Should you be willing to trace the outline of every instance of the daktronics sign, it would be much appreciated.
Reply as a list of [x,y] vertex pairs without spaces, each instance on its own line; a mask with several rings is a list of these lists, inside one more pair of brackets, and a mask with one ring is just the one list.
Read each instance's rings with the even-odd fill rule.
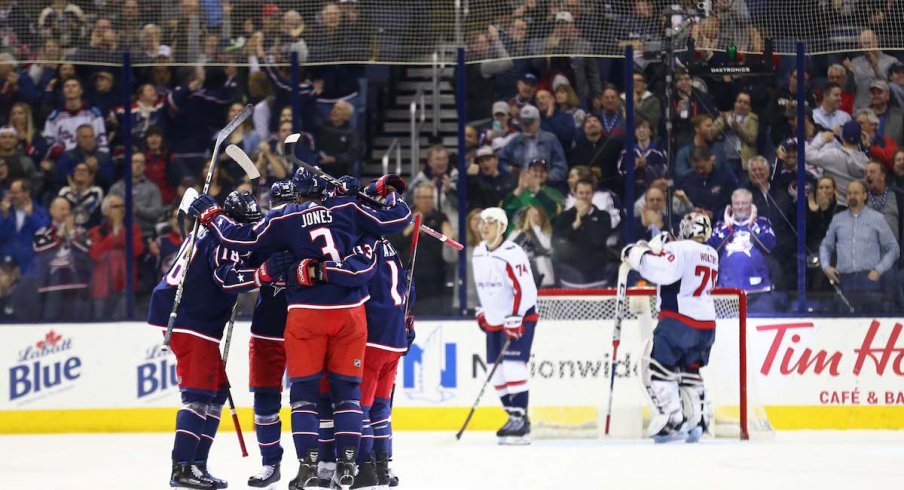
[[16,401],[25,402],[42,394],[60,391],[70,385],[81,376],[82,359],[72,353],[73,341],[72,337],[67,338],[51,329],[41,339],[19,351],[16,362],[9,369],[9,402]]
[[755,325],[752,340],[751,376],[757,382],[759,393],[766,405],[904,405],[904,328],[900,319],[852,319],[800,319],[778,322],[774,320],[752,321]]

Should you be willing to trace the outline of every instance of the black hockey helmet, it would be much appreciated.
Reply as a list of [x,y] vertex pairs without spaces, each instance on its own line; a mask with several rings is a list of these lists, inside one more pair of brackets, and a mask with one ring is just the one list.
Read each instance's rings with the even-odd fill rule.
[[283,204],[296,202],[298,198],[298,193],[292,181],[287,179],[275,182],[272,186],[269,194],[271,207],[274,207]]
[[255,198],[251,192],[247,191],[233,191],[226,197],[223,207],[225,214],[229,217],[237,221],[244,223],[249,223],[259,221],[263,216]]

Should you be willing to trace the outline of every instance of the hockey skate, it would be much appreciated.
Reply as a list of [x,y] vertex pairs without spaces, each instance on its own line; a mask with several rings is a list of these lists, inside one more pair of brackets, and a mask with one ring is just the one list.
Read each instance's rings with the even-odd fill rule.
[[336,466],[336,462],[330,462],[320,461],[317,468],[318,486],[317,488],[324,489],[338,488],[332,485],[332,481]]
[[[661,428],[657,431],[653,433],[652,437],[655,443],[659,444],[677,441],[686,440],[689,433],[686,420],[682,420],[679,424],[666,419],[665,423],[660,422]],[[650,429],[654,430],[655,421],[651,421],[651,425]]]
[[214,483],[216,489],[224,489],[228,488],[228,481],[216,477],[210,474],[206,463],[197,463],[193,465],[201,473],[202,477]]
[[353,448],[346,448],[342,453],[342,457],[336,463],[336,467],[332,482],[335,488],[343,490],[350,490],[355,483],[355,480],[358,473],[358,468],[355,462],[356,458],[357,450]]
[[174,463],[172,469],[170,484],[171,488],[203,490],[216,489],[214,482],[204,477],[202,473],[198,470],[196,466],[187,463],[181,464]]
[[389,482],[388,486],[391,488],[398,487],[399,485],[399,479],[397,475],[391,470],[393,469],[389,469],[388,472]]
[[515,416],[511,412],[507,412],[508,414],[508,418],[504,425],[499,429],[496,433],[497,438],[501,438],[505,437],[507,433],[511,430],[512,426]]
[[378,483],[381,487],[388,487],[390,483],[389,457],[387,451],[376,451],[375,467]]
[[530,421],[527,415],[522,417],[517,415],[510,417],[511,424],[507,430],[504,426],[497,434],[500,445],[528,445],[531,443],[530,434]]
[[309,449],[304,459],[300,460],[300,466],[297,476],[288,485],[289,490],[311,490],[319,488],[319,482],[317,476],[317,449]]
[[372,455],[370,460],[358,466],[358,472],[354,479],[354,483],[350,488],[353,490],[379,490],[380,486],[376,469],[376,465]]
[[248,484],[249,487],[258,488],[264,488],[268,489],[275,486],[279,481],[281,477],[280,466],[278,463],[274,465],[264,465],[260,471],[255,475],[249,477]]

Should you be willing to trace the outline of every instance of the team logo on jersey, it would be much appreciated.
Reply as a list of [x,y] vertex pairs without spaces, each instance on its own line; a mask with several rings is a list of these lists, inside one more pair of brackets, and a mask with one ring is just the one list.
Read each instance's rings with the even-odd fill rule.
[[19,352],[15,363],[9,370],[9,401],[22,399],[23,404],[38,397],[33,396],[40,394],[44,396],[63,391],[81,376],[82,360],[77,356],[71,354],[74,339],[65,337],[60,333],[50,329],[43,337]]
[[354,359],[353,364],[355,365],[353,366],[357,368],[361,367],[361,363],[362,364],[360,359]]

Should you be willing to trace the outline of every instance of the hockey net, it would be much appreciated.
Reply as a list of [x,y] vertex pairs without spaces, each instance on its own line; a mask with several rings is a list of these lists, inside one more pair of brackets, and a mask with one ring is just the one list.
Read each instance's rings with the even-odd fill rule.
[[[586,438],[603,437],[603,423],[609,388],[613,328],[616,309],[615,289],[588,290],[542,290],[538,299],[540,320],[529,367],[531,378],[531,419],[535,438]],[[774,433],[764,408],[759,404],[756,389],[747,376],[746,296],[741,290],[717,289],[713,293],[717,315],[716,339],[711,353],[709,365],[701,370],[713,408],[714,420],[710,431],[717,437],[732,437],[744,439]],[[617,358],[611,436],[619,438],[641,438],[653,409],[642,382],[641,362],[645,344],[651,339],[658,315],[656,290],[651,288],[629,288],[628,293],[628,311],[622,325],[621,341]]]

